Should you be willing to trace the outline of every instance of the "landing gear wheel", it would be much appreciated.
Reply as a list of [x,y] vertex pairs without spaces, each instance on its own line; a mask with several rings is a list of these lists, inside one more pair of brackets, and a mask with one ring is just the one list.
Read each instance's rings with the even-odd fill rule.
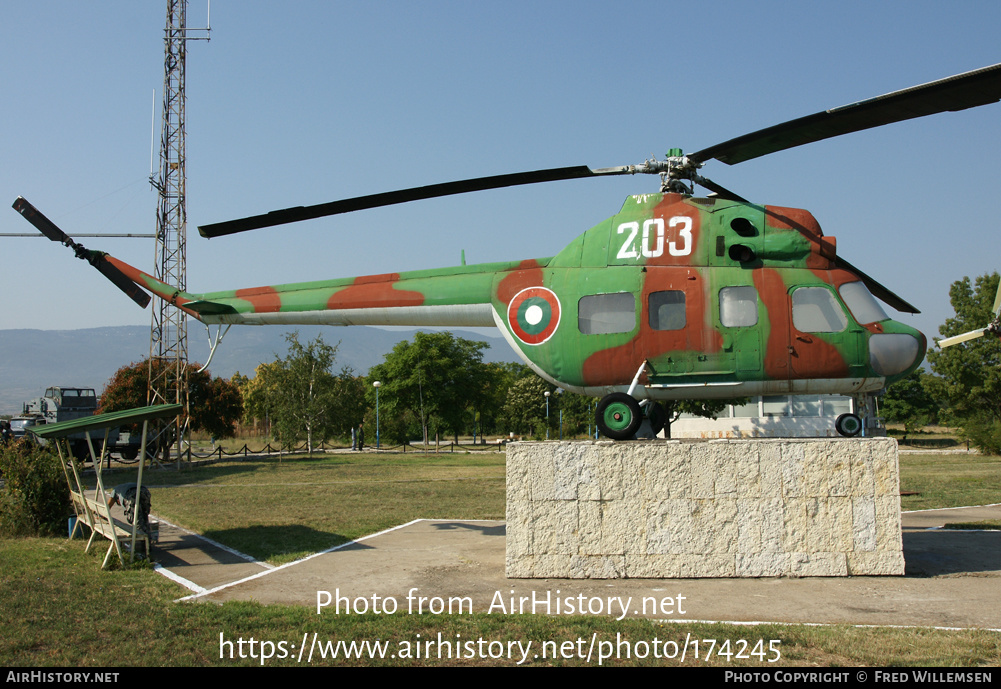
[[658,402],[653,402],[648,404],[645,411],[646,416],[650,423],[653,435],[656,436],[664,429],[667,419],[666,411],[663,405]]
[[862,420],[856,414],[850,413],[845,413],[838,416],[835,423],[835,428],[840,435],[847,437],[853,437],[858,435],[862,429]]
[[607,395],[598,403],[596,411],[596,423],[601,433],[607,437],[616,440],[625,440],[634,438],[642,420],[642,411],[637,401],[626,393],[617,392]]

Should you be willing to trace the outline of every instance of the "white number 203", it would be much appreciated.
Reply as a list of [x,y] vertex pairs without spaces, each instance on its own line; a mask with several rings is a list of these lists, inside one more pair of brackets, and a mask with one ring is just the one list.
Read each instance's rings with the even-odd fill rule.
[[[617,229],[617,233],[625,236],[616,257],[620,259],[637,259],[641,255],[645,258],[656,258],[662,256],[665,248],[665,233],[664,220],[660,218],[653,218],[643,221],[639,252],[637,252],[635,241],[640,232],[640,224],[635,221],[620,224]],[[669,228],[678,228],[677,233],[681,246],[673,239],[666,244],[670,256],[685,256],[692,253],[692,219],[686,216],[673,216],[668,223]]]

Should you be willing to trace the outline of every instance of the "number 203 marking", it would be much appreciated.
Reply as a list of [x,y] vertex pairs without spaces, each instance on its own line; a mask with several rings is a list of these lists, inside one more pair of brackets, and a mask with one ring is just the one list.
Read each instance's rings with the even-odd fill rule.
[[[638,259],[641,253],[644,258],[656,258],[663,255],[665,242],[665,227],[663,218],[651,218],[643,222],[640,246],[640,253],[636,251],[635,240],[640,231],[640,224],[635,221],[620,224],[617,229],[617,234],[626,235],[617,254],[616,259]],[[690,217],[684,216],[674,216],[668,221],[668,225],[671,229],[678,227],[678,237],[681,243],[680,248],[675,240],[671,240],[666,245],[670,256],[685,256],[691,254],[692,248],[692,221]]]

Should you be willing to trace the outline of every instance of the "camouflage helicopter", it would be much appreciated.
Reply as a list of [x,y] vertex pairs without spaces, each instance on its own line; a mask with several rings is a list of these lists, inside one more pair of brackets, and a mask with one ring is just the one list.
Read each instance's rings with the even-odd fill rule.
[[[912,118],[1001,101],[1001,64],[785,122],[690,154],[674,148],[665,159],[612,168],[569,167],[457,181],[284,210],[198,227],[202,236],[213,237],[346,212],[487,189],[598,176],[649,173],[661,175],[661,191],[628,197],[618,213],[584,232],[554,257],[193,294],[181,291],[109,255],[82,248],[20,196],[13,206],[45,235],[74,249],[144,307],[153,293],[206,324],[223,326],[280,324],[387,325],[468,327],[496,326],[516,353],[543,378],[567,390],[600,398],[595,415],[600,432],[613,439],[631,439],[646,416],[658,433],[666,415],[658,400],[728,398],[767,394],[871,394],[914,371],[922,361],[927,339],[917,330],[889,318],[875,298],[905,313],[919,310],[837,255],[835,238],[824,235],[817,220],[807,210],[754,204],[697,173],[711,158],[731,165],[796,146]],[[863,425],[856,414],[843,414],[835,424],[841,435],[856,435]],[[706,199],[693,196],[695,183],[713,192]]]

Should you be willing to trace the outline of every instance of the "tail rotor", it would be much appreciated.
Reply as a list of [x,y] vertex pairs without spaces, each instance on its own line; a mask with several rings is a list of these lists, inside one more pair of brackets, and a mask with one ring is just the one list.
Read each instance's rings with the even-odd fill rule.
[[150,303],[150,296],[117,268],[107,260],[105,253],[86,249],[65,233],[24,198],[19,196],[14,202],[12,207],[21,214],[44,235],[51,240],[62,244],[72,249],[77,257],[88,262],[98,270],[143,309]]

